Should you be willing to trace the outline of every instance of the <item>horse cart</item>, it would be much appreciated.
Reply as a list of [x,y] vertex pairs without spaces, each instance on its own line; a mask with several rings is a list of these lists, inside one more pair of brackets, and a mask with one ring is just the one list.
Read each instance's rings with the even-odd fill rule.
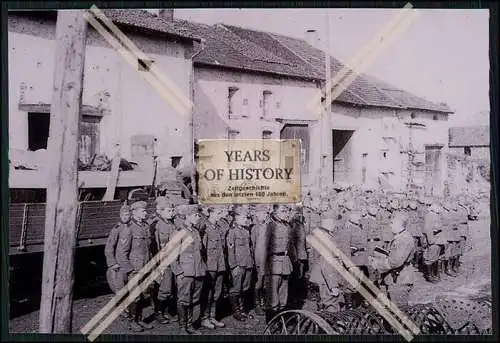
[[[421,334],[463,334],[467,335],[482,334],[492,334],[492,301],[491,296],[486,294],[474,295],[453,294],[437,296],[434,302],[409,306],[399,309],[420,328]],[[265,329],[264,334],[271,335],[277,334],[292,335],[324,334],[341,335],[390,335],[398,333],[378,312],[371,307],[364,305],[355,309],[351,309],[333,313],[324,311],[312,312],[304,310],[290,310],[282,312],[272,318]]]

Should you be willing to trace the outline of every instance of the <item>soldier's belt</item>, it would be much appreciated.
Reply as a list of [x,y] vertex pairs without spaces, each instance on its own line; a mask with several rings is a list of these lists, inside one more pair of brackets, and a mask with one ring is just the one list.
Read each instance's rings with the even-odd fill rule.
[[287,252],[273,252],[275,253],[270,253],[271,256],[287,256]]
[[380,238],[375,238],[371,239],[366,240],[369,242],[376,241],[376,242],[380,241]]

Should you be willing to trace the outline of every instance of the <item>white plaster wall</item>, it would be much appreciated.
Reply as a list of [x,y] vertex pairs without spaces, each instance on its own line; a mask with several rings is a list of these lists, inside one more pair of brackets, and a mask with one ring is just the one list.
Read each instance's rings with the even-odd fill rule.
[[[86,49],[85,63],[84,86],[82,101],[83,105],[98,106],[104,92],[109,92],[109,102],[101,105],[110,109],[111,113],[103,117],[101,123],[100,152],[110,154],[114,143],[119,141],[124,157],[130,158],[130,139],[132,135],[146,134],[159,136],[159,154],[189,156],[190,147],[189,116],[181,117],[171,107],[141,76],[137,70],[122,59],[120,55],[103,41],[96,43],[99,39],[94,31],[90,31]],[[24,150],[28,148],[27,113],[20,111],[18,107],[20,101],[28,104],[51,103],[54,67],[57,67],[55,60],[55,43],[53,35],[36,36],[31,34],[19,33],[12,31],[8,33],[9,61],[9,147]],[[162,48],[169,49],[168,55],[163,55],[161,49],[152,53],[143,50],[167,76],[186,96],[190,96],[190,78],[192,74],[192,61],[184,59],[184,46],[165,41]],[[147,38],[128,35],[140,48],[148,46]],[[23,84],[26,89],[21,99],[21,88]],[[46,32],[54,29],[46,26]]]

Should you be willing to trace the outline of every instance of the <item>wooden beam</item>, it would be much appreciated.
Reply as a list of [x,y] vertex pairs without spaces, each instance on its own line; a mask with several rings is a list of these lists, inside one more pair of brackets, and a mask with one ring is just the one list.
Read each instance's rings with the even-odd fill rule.
[[54,73],[50,128],[48,147],[50,172],[48,182],[47,193],[42,288],[40,311],[40,333],[72,333],[72,307],[74,272],[74,256],[76,244],[76,220],[78,205],[78,142],[81,100],[82,96],[87,24],[81,10],[57,11],[55,63],[56,68]]

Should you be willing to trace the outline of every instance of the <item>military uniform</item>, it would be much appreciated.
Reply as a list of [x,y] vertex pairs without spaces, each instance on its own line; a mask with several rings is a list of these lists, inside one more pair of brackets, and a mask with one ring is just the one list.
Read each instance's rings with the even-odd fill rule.
[[267,216],[263,221],[259,220],[255,217],[251,231],[252,255],[256,272],[256,279],[254,293],[254,301],[255,311],[257,315],[263,314],[264,306],[265,307],[263,290],[265,270],[265,246],[264,239],[269,219],[269,215],[267,206],[257,206],[256,211],[267,214]]
[[214,225],[210,220],[206,224],[206,229],[203,238],[203,244],[206,250],[207,268],[209,279],[209,290],[207,307],[204,313],[202,325],[206,327],[211,327],[207,324],[211,324],[215,327],[224,327],[224,323],[220,322],[216,320],[216,311],[222,292],[223,281],[226,270],[225,253],[225,241],[224,234],[219,225],[220,220],[217,220]]
[[[236,218],[227,234],[226,241],[228,253],[227,257],[232,279],[232,285],[229,291],[234,313],[233,314],[234,318],[238,320],[246,319],[247,315],[244,308],[244,299],[247,291],[250,290],[253,264],[252,248],[249,229],[236,223]],[[248,208],[239,205],[235,210],[235,216],[245,216],[249,217]]]
[[[172,294],[174,283],[174,276],[170,266],[167,266],[162,272],[159,282],[156,307],[155,310],[157,314],[156,318],[160,323],[165,324],[169,322],[173,319],[169,314],[169,310],[173,307],[173,301]],[[159,252],[166,246],[169,241],[171,236],[175,233],[176,227],[173,219],[165,219],[159,213],[152,226],[155,239],[156,248],[155,250]],[[167,208],[173,209],[174,207],[173,203],[168,201],[168,199],[164,197],[159,197],[155,200],[157,211],[162,211]]]
[[[312,268],[309,281],[318,285],[320,296],[317,306],[319,311],[324,310],[328,312],[339,312],[344,301],[341,285],[343,278],[334,267],[329,264],[321,255]],[[334,242],[337,242],[335,235],[335,213],[331,211],[323,213],[323,218],[320,225],[322,229],[328,232]],[[337,262],[342,263],[338,259]]]
[[441,209],[438,204],[434,203],[427,211],[424,217],[424,225],[423,232],[426,238],[427,243],[427,247],[423,254],[424,274],[430,282],[437,282],[440,278],[440,265],[439,258],[443,247],[444,250],[444,241],[442,232],[443,230],[441,216]]
[[421,245],[422,247],[421,238],[422,240],[421,221],[417,210],[418,206],[416,200],[410,200],[407,206],[406,214],[407,220],[407,224],[406,228],[415,241],[415,253],[412,259],[412,264],[414,267],[418,267],[421,256]]
[[456,272],[458,272],[461,264],[460,257],[464,254],[466,245],[466,241],[469,233],[468,216],[468,212],[467,208],[462,201],[459,201],[458,205],[458,210],[459,226],[458,233],[460,237],[460,240],[457,245],[457,255],[454,262],[454,267]]
[[[197,322],[201,314],[200,299],[203,282],[207,269],[205,261],[202,258],[202,241],[199,233],[194,224],[188,222],[188,217],[199,213],[198,205],[182,205],[178,207],[179,213],[185,217],[186,221],[183,227],[176,227],[178,231],[183,228],[187,230],[193,241],[185,250],[181,252],[177,258],[172,264],[172,270],[176,277],[177,285],[179,322],[181,327],[189,334],[197,332],[193,327],[193,323]],[[182,239],[179,243],[179,248],[182,244]]]
[[389,229],[391,217],[392,216],[391,212],[388,208],[389,204],[385,198],[380,199],[380,208],[377,214],[377,220],[380,227],[381,233],[381,237],[383,244],[383,248],[387,246],[392,238]]
[[388,262],[388,270],[386,273],[382,268],[381,273],[387,274],[384,279],[390,299],[397,307],[406,306],[408,305],[409,296],[414,284],[414,271],[411,265],[411,260],[413,255],[415,244],[414,239],[406,229],[404,229],[400,232],[396,233],[389,246],[389,254],[387,258]]
[[[131,205],[133,217],[129,225],[123,228],[117,248],[116,253],[116,258],[124,275],[127,275],[129,281],[148,263],[151,258],[151,244],[152,240],[150,228],[145,221],[145,216],[146,203],[143,201],[138,201]],[[129,310],[134,320],[131,324],[131,330],[140,331],[144,328],[150,329],[152,326],[143,322],[142,317],[144,293],[148,290],[142,289],[141,295],[130,305]],[[141,210],[144,215],[144,218],[140,218]]]
[[283,205],[275,206],[275,210],[268,224],[265,237],[266,255],[266,270],[271,282],[270,297],[270,303],[268,309],[268,319],[278,312],[286,308],[288,300],[288,285],[289,279],[293,266],[289,255],[290,251],[290,236],[292,229],[291,224],[287,221],[291,218],[277,218],[276,211],[283,211],[285,216],[289,216],[289,209]]
[[[361,226],[366,235],[366,255],[373,257],[376,247],[382,248],[381,229],[376,217],[377,216],[378,208],[372,204],[370,207],[368,205],[367,214],[361,221]],[[367,267],[369,277],[372,281],[376,281],[377,277],[376,273],[369,264]]]
[[442,248],[439,260],[441,271],[450,276],[454,276],[449,267],[448,261],[451,259],[453,251],[453,245],[454,241],[453,234],[453,227],[454,221],[453,214],[451,210],[451,205],[448,201],[444,201],[441,206],[442,207],[441,220],[442,230],[443,228],[442,237],[442,244],[444,247],[444,252]]
[[107,280],[109,286],[114,293],[116,293],[125,286],[125,281],[115,256],[116,250],[118,243],[120,234],[123,230],[123,228],[129,224],[119,222],[111,230],[106,242],[104,251],[107,264],[108,268],[106,275]]

